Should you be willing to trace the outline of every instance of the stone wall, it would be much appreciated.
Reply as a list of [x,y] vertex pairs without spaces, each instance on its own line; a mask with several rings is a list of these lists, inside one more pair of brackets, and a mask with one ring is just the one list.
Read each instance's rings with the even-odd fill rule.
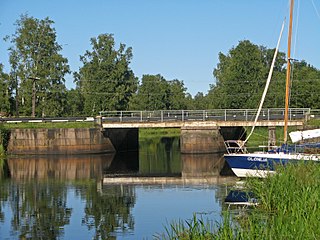
[[115,152],[115,149],[109,138],[105,138],[100,129],[95,128],[89,129],[90,128],[76,129],[69,128],[69,129],[12,129],[7,150],[8,154],[73,154],[96,153],[102,153]]

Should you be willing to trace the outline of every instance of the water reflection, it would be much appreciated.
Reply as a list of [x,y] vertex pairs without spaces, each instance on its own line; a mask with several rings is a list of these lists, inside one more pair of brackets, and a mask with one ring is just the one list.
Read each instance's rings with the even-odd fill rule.
[[154,138],[144,139],[140,141],[139,158],[139,173],[142,175],[165,175],[167,176],[172,175],[181,174],[181,164],[180,153],[179,138],[175,137],[166,137],[164,138]]
[[[164,226],[171,220],[186,219],[192,217],[192,212],[214,212],[213,220],[219,220],[219,212],[227,192],[225,187],[207,182],[203,185],[201,180],[212,178],[220,179],[219,174],[224,162],[220,155],[209,154],[187,155],[180,155],[179,138],[153,138],[141,141],[139,152],[120,153],[116,155],[109,154],[97,155],[63,156],[39,156],[9,157],[3,166],[7,168],[0,177],[0,239],[141,239],[146,238],[151,239],[155,232],[164,231]],[[195,182],[171,185],[102,184],[101,179],[106,175],[116,175],[175,177],[181,179],[199,179]]]
[[191,177],[205,178],[210,177],[220,177],[220,173],[223,167],[225,162],[223,156],[220,154],[183,154],[181,155],[182,167],[182,177],[186,178]]
[[91,179],[95,178],[99,179],[103,178],[103,170],[109,168],[114,158],[114,154],[94,154],[92,155],[51,155],[29,156],[11,156],[7,158],[7,161],[10,173],[12,179],[17,180],[45,179],[68,180]]
[[[53,181],[31,181],[15,183],[8,181],[0,183],[0,230],[0,238],[17,239],[58,239],[68,234],[75,235],[82,224],[90,233],[85,236],[78,236],[77,239],[88,239],[90,235],[94,239],[107,239],[117,231],[132,231],[134,227],[134,222],[131,210],[135,203],[136,198],[133,187],[111,186],[99,192],[96,182],[92,181],[77,183],[71,185],[64,182]],[[74,206],[76,199],[80,199],[80,201],[86,203],[80,208]],[[11,230],[3,228],[1,223],[7,224],[11,222]],[[81,212],[80,217],[75,219],[72,215],[79,215],[79,211]],[[67,226],[71,225],[71,229]]]

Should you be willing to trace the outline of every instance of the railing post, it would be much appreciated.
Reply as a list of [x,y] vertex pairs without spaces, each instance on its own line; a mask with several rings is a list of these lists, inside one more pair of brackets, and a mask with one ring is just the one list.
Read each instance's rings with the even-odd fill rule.
[[270,109],[268,107],[267,114],[267,119],[269,122],[270,118]]
[[227,121],[227,110],[225,108],[225,112],[224,117],[225,121]]
[[182,117],[181,118],[183,122],[184,120],[184,110],[182,110],[181,115],[182,113]]
[[142,122],[143,121],[142,112],[141,110],[140,112],[140,122]]
[[289,120],[291,120],[291,116],[292,112],[291,114],[291,109],[289,109]]
[[165,121],[163,119],[163,110],[160,111],[161,118],[161,122]]
[[203,121],[205,121],[205,110],[203,110]]
[[122,122],[122,111],[120,111],[120,122]]
[[245,112],[245,120],[248,121],[248,109],[246,109]]
[[311,109],[309,108],[305,114],[304,112],[304,120],[306,121],[310,120],[311,113]]

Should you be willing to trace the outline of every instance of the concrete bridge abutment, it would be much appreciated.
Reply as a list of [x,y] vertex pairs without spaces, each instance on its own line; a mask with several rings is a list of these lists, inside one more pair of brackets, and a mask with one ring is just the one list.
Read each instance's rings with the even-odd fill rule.
[[206,153],[204,154],[213,153],[225,152],[224,140],[221,134],[220,135],[219,127],[213,126],[199,126],[197,127],[182,127],[181,132],[180,141],[181,153],[189,154],[193,154]]

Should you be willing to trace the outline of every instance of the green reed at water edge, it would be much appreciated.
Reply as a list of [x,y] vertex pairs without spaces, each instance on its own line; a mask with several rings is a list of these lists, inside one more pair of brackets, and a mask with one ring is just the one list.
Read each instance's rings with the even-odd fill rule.
[[219,239],[233,239],[235,236],[235,232],[230,220],[230,216],[226,214],[223,219],[224,219],[223,223],[208,221],[210,220],[204,220],[202,216],[198,218],[197,214],[194,214],[192,219],[184,221],[180,220],[177,222],[169,223],[169,227],[165,227],[165,234],[158,234],[154,235],[154,239],[160,240],[161,239],[166,240],[164,239],[177,240],[196,240]]
[[259,199],[260,204],[252,216],[249,216],[248,221],[250,224],[257,222],[251,231],[259,233],[264,238],[274,238],[275,236],[279,239],[287,238],[294,239],[320,239],[319,219],[320,213],[320,164],[314,162],[302,163],[296,164],[289,164],[284,167],[277,168],[277,174],[270,176],[265,179],[255,179],[251,178],[246,180],[247,187],[255,193]]
[[245,188],[254,192],[259,202],[258,206],[237,218],[233,217],[231,223],[229,212],[227,211],[223,213],[223,219],[222,223],[215,224],[215,228],[208,228],[207,225],[203,224],[201,219],[194,219],[186,225],[181,222],[177,224],[172,224],[166,230],[167,235],[161,239],[265,239],[320,239],[320,229],[319,225],[320,207],[320,164],[312,162],[307,163],[289,164],[284,167],[277,168],[277,174],[271,175],[264,179],[252,178],[245,179]]

